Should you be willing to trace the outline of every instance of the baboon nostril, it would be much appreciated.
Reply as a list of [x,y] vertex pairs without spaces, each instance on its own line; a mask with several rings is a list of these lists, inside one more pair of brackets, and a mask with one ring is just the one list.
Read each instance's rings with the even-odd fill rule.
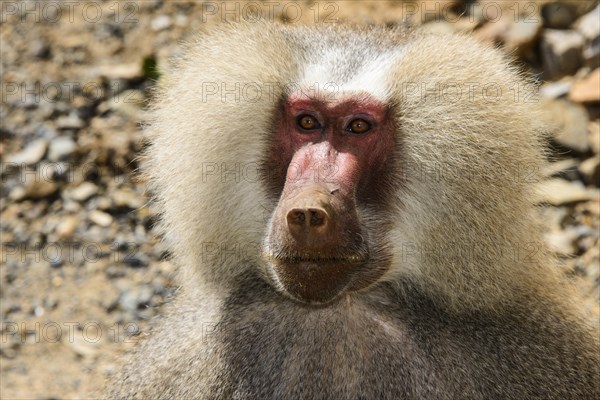
[[320,226],[325,224],[325,221],[327,217],[324,211],[317,209],[310,209],[310,216],[311,214],[310,225],[313,226]]
[[306,220],[306,216],[304,211],[302,210],[295,209],[291,211],[290,211],[287,216],[288,224],[301,226],[305,225]]
[[329,217],[325,210],[320,208],[314,207],[306,208],[294,208],[287,213],[287,217],[288,227],[292,233],[300,234],[303,231],[302,235],[320,235],[326,233],[321,230],[327,225]]

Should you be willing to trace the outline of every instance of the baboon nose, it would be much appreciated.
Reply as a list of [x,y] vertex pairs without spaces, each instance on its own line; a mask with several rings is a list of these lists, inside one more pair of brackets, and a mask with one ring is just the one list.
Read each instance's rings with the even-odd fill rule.
[[318,207],[304,207],[302,208],[292,208],[287,214],[287,218],[288,228],[294,236],[316,236],[325,235],[329,221],[329,216],[325,209]]

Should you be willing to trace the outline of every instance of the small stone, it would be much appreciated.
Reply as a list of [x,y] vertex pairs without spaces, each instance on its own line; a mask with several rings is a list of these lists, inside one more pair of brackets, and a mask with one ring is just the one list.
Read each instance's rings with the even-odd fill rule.
[[30,47],[30,53],[32,57],[40,59],[48,59],[51,54],[50,47],[49,43],[43,40],[35,40]]
[[57,225],[55,229],[55,233],[61,241],[62,240],[69,238],[74,234],[76,229],[80,222],[79,216],[73,215],[64,219]]
[[569,256],[572,255],[576,255],[577,249],[574,242],[576,238],[571,231],[555,231],[555,232],[551,232],[544,235],[544,238],[550,249],[556,253]]
[[545,203],[557,206],[591,200],[597,198],[600,193],[599,190],[587,189],[579,182],[571,182],[558,178],[554,178],[544,182],[538,186],[538,203]]
[[546,98],[553,99],[562,97],[567,95],[571,89],[573,83],[569,81],[559,81],[557,82],[547,82],[542,85],[539,92],[540,96]]
[[15,186],[9,193],[9,199],[13,200],[14,201],[20,201],[26,198],[27,194],[25,187],[21,186]]
[[566,31],[550,29],[546,29],[543,33],[540,47],[542,62],[545,74],[548,79],[556,79],[566,75],[574,74],[582,64],[582,51],[584,44],[584,36],[575,31]]
[[171,26],[172,22],[170,17],[166,15],[160,15],[151,20],[151,29],[154,31],[159,31],[167,29]]
[[573,158],[566,159],[550,163],[545,166],[542,171],[543,176],[547,177],[551,177],[555,175],[563,173],[566,171],[575,171],[577,167],[577,160]]
[[496,43],[501,43],[510,51],[516,51],[520,54],[525,54],[536,42],[542,27],[541,18],[537,15],[533,15],[527,18],[521,17],[515,20],[514,16],[506,14],[498,20],[484,24],[483,26],[475,31],[475,36],[485,42]]
[[47,158],[51,161],[55,162],[60,161],[66,159],[74,153],[77,149],[77,144],[69,137],[57,137],[50,142]]
[[572,4],[561,2],[553,2],[549,3],[543,4],[541,8],[541,15],[544,21],[544,26],[549,28],[558,29],[568,29],[577,17],[577,12],[576,7]]
[[77,114],[73,113],[67,116],[60,116],[56,122],[57,129],[79,129],[83,128],[84,124]]
[[56,183],[52,181],[44,179],[32,179],[31,182],[26,185],[25,190],[25,198],[39,199],[47,197],[52,195],[58,191],[58,187]]
[[585,47],[582,54],[583,56],[585,66],[591,69],[594,69],[600,67],[600,36],[593,41]]
[[600,154],[600,123],[597,121],[593,121],[588,124],[588,142],[591,150],[596,155]]
[[149,261],[148,257],[142,254],[138,254],[136,255],[129,255],[125,256],[124,260],[124,263],[130,267],[135,268],[140,268],[148,266],[149,262]]
[[98,187],[94,184],[90,182],[83,182],[77,187],[66,192],[67,196],[69,199],[81,202],[88,200],[89,198],[98,193]]
[[45,154],[48,147],[48,141],[44,139],[37,139],[26,146],[23,150],[16,154],[10,155],[6,159],[8,163],[23,164],[31,165],[37,163],[42,160]]
[[137,287],[126,291],[122,294],[120,298],[119,303],[122,309],[131,313],[135,313],[139,309],[145,306],[149,305],[153,295],[153,290],[148,286],[143,286],[141,287]]
[[586,109],[581,105],[562,99],[556,100],[545,100],[544,105],[551,126],[555,127],[553,134],[553,139],[560,145],[583,154],[589,150],[588,138],[588,124],[589,118]]
[[596,186],[600,186],[600,156],[594,156],[582,162],[579,166],[579,171],[583,176],[586,183],[591,184]]
[[99,110],[105,110],[104,111],[112,110],[118,112],[125,117],[135,118],[145,103],[145,97],[142,91],[136,90],[125,90],[99,105]]
[[95,67],[92,71],[92,75],[101,76],[106,78],[110,80],[124,80],[126,81],[138,79],[143,77],[142,64],[142,60],[136,62],[124,64],[110,65],[106,65]]
[[90,221],[91,221],[97,225],[104,227],[105,227],[109,226],[112,222],[113,221],[113,217],[109,214],[96,210],[94,210],[90,212],[89,217]]
[[[66,335],[66,340],[64,340],[69,348],[73,351],[80,356],[85,357],[91,357],[97,354],[98,350],[99,350],[97,341],[96,339],[99,337],[100,333],[94,331],[90,328],[90,332],[84,331],[78,332],[74,335],[70,336]],[[90,340],[92,337],[94,340]]]
[[133,209],[137,209],[143,206],[143,201],[132,191],[128,189],[120,189],[113,192],[112,197],[113,202],[116,207],[124,207]]
[[588,41],[592,41],[600,36],[600,3],[591,11],[581,17],[575,22],[574,27],[577,31],[581,33]]
[[589,76],[573,85],[569,93],[569,99],[575,102],[582,103],[587,103],[600,102],[600,68],[595,69]]

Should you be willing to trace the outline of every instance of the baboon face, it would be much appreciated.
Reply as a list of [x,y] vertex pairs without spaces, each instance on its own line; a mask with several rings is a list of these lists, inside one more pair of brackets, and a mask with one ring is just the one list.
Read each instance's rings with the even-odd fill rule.
[[370,226],[366,220],[384,212],[389,195],[385,187],[390,185],[390,175],[396,143],[395,128],[389,107],[367,93],[357,92],[342,94],[334,99],[321,96],[310,96],[299,90],[286,97],[278,109],[266,169],[275,173],[269,175],[271,191],[280,194],[279,200],[268,226],[268,234],[263,244],[269,274],[286,294],[300,301],[311,303],[323,303],[331,301],[346,291],[364,288],[375,281],[388,267],[388,256],[384,246],[386,223],[382,218],[379,226]]

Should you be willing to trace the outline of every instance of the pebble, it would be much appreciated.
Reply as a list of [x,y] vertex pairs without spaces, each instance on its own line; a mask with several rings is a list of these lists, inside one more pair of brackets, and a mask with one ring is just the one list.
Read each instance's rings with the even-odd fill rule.
[[8,163],[23,164],[31,165],[36,163],[42,160],[47,150],[48,146],[48,141],[44,139],[37,139],[29,144],[21,151],[15,154],[8,156],[6,160]]
[[541,97],[546,98],[553,99],[565,96],[568,94],[571,89],[572,85],[573,85],[571,81],[558,81],[556,82],[545,82],[540,88],[539,93]]
[[71,237],[75,233],[76,229],[80,222],[80,219],[78,215],[72,215],[63,219],[58,224],[55,229],[54,233],[57,235],[60,240],[63,240]]
[[[25,187],[24,193],[20,192],[20,189],[16,189],[18,193],[24,196],[20,198],[14,198],[15,200],[19,200],[26,197],[27,198],[40,199],[52,195],[58,191],[59,187],[55,182],[49,180],[43,179],[31,179],[29,183]],[[13,192],[11,192],[11,197],[13,196]],[[14,195],[17,196],[16,192]]]
[[110,225],[113,221],[113,217],[111,215],[101,211],[95,210],[94,210],[89,213],[89,217],[90,221],[91,221],[97,225],[104,227],[106,227]]
[[568,231],[554,231],[544,235],[544,239],[552,251],[563,255],[570,256],[577,254],[577,248],[575,245],[575,236],[572,232]]
[[113,192],[111,197],[116,207],[125,207],[133,209],[137,209],[143,206],[143,199],[139,198],[141,197],[135,193],[130,189],[120,189]]
[[598,68],[584,79],[575,83],[572,87],[569,93],[569,99],[575,102],[582,103],[596,103],[600,102],[600,68]]
[[538,186],[538,203],[545,203],[557,206],[596,199],[600,194],[599,190],[587,189],[579,182],[570,182],[560,178],[554,178],[544,182]]
[[597,186],[600,186],[600,156],[597,155],[586,160],[582,162],[579,166],[579,171],[583,176],[586,183]]
[[66,195],[69,199],[81,202],[88,200],[91,197],[98,193],[98,187],[94,184],[90,182],[83,182],[78,186],[70,190],[66,191]]
[[84,124],[83,122],[76,113],[72,113],[67,116],[62,116],[57,119],[56,124],[57,129],[79,129],[83,128]]
[[68,158],[77,150],[77,144],[69,137],[62,136],[54,139],[50,142],[47,158],[51,161],[56,162],[61,161]]
[[132,288],[124,292],[119,299],[119,303],[122,309],[131,313],[136,313],[138,309],[149,304],[151,300],[154,293],[152,289],[148,286],[141,286]]
[[597,121],[593,121],[588,124],[588,141],[590,148],[594,154],[600,154],[600,123]]
[[583,35],[588,41],[592,41],[600,37],[600,3],[591,11],[581,17],[575,22],[574,27],[577,31]]
[[549,28],[558,29],[565,29],[570,27],[577,17],[577,10],[573,4],[562,2],[555,2],[553,3],[547,3],[542,5],[541,10],[541,15],[544,21],[544,26]]
[[154,18],[153,18],[151,22],[151,26],[152,30],[157,31],[159,31],[167,29],[172,25],[172,22],[170,17],[166,15],[160,15]]
[[542,35],[540,48],[544,74],[550,79],[556,79],[566,75],[575,73],[582,64],[582,51],[584,44],[584,37],[579,32],[573,31],[546,29]]
[[551,123],[555,129],[553,133],[553,139],[560,145],[580,153],[584,153],[588,151],[589,147],[588,140],[588,124],[589,118],[586,109],[581,105],[562,99],[556,100],[546,100],[544,103],[544,108]]
[[566,159],[550,163],[545,166],[542,171],[542,175],[546,177],[551,177],[555,175],[567,172],[575,171],[577,168],[577,160],[572,158],[568,158]]
[[135,62],[123,64],[98,66],[92,69],[90,73],[93,76],[99,76],[104,77],[110,80],[124,80],[126,81],[139,79],[143,77],[142,64],[142,60],[140,60]]

